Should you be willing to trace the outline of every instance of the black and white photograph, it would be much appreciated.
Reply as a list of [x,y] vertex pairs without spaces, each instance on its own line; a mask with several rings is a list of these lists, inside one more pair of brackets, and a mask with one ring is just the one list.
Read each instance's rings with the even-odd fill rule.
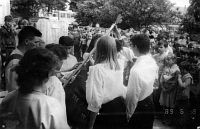
[[200,0],[0,0],[0,118],[0,129],[200,129]]

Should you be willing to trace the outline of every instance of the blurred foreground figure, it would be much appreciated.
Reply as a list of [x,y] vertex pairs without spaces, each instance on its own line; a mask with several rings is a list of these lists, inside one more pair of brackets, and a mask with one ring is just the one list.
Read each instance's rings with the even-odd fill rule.
[[69,128],[65,111],[60,102],[56,99],[52,97],[47,96],[43,93],[46,88],[45,85],[48,80],[52,75],[57,67],[58,59],[53,53],[46,49],[42,48],[36,48],[29,51],[27,51],[17,67],[16,66],[16,71],[18,75],[17,82],[19,86],[19,89],[9,93],[3,101],[0,107],[1,114],[4,113],[11,112],[16,118],[19,122],[17,126],[18,129],[69,129]]
[[4,72],[5,72],[2,80],[5,80],[6,90],[10,91],[9,92],[14,90],[18,88],[18,86],[16,82],[17,75],[14,69],[15,66],[18,65],[18,64],[20,60],[23,56],[25,52],[33,48],[41,46],[40,45],[42,33],[38,30],[35,28],[31,26],[26,26],[19,32],[18,36],[19,42],[17,48],[12,51],[12,52],[6,61],[4,65]]

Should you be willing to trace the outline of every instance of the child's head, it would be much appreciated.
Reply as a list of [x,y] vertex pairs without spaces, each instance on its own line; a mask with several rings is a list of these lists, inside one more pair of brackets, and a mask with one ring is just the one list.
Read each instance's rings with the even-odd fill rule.
[[180,63],[179,68],[180,66],[181,73],[186,74],[191,70],[191,64],[189,63],[190,62],[184,61]]
[[176,63],[176,55],[172,53],[170,53],[165,57],[164,62],[164,64],[167,66],[171,66]]
[[158,49],[159,53],[164,53],[166,49],[168,46],[168,42],[164,40],[160,40],[158,43]]

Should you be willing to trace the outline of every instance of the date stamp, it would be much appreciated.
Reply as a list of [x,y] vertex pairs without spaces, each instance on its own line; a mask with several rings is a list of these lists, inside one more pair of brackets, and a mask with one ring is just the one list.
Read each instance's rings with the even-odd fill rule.
[[200,113],[200,109],[198,109],[192,108],[194,109],[187,110],[183,108],[179,108],[179,109],[174,110],[176,109],[165,109],[164,112],[165,115],[169,115],[178,114],[183,115],[187,113],[187,114],[194,115],[198,115]]

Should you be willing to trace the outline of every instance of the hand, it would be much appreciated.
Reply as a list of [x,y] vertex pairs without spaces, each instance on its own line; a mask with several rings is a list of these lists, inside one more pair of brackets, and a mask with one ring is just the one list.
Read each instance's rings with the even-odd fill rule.
[[59,72],[56,72],[56,76],[60,79],[64,76]]
[[69,82],[70,83],[72,83],[76,78],[76,76],[72,76],[72,77]]
[[78,67],[78,66],[82,64],[82,62],[79,62],[77,63],[73,66],[71,70],[77,69]]

